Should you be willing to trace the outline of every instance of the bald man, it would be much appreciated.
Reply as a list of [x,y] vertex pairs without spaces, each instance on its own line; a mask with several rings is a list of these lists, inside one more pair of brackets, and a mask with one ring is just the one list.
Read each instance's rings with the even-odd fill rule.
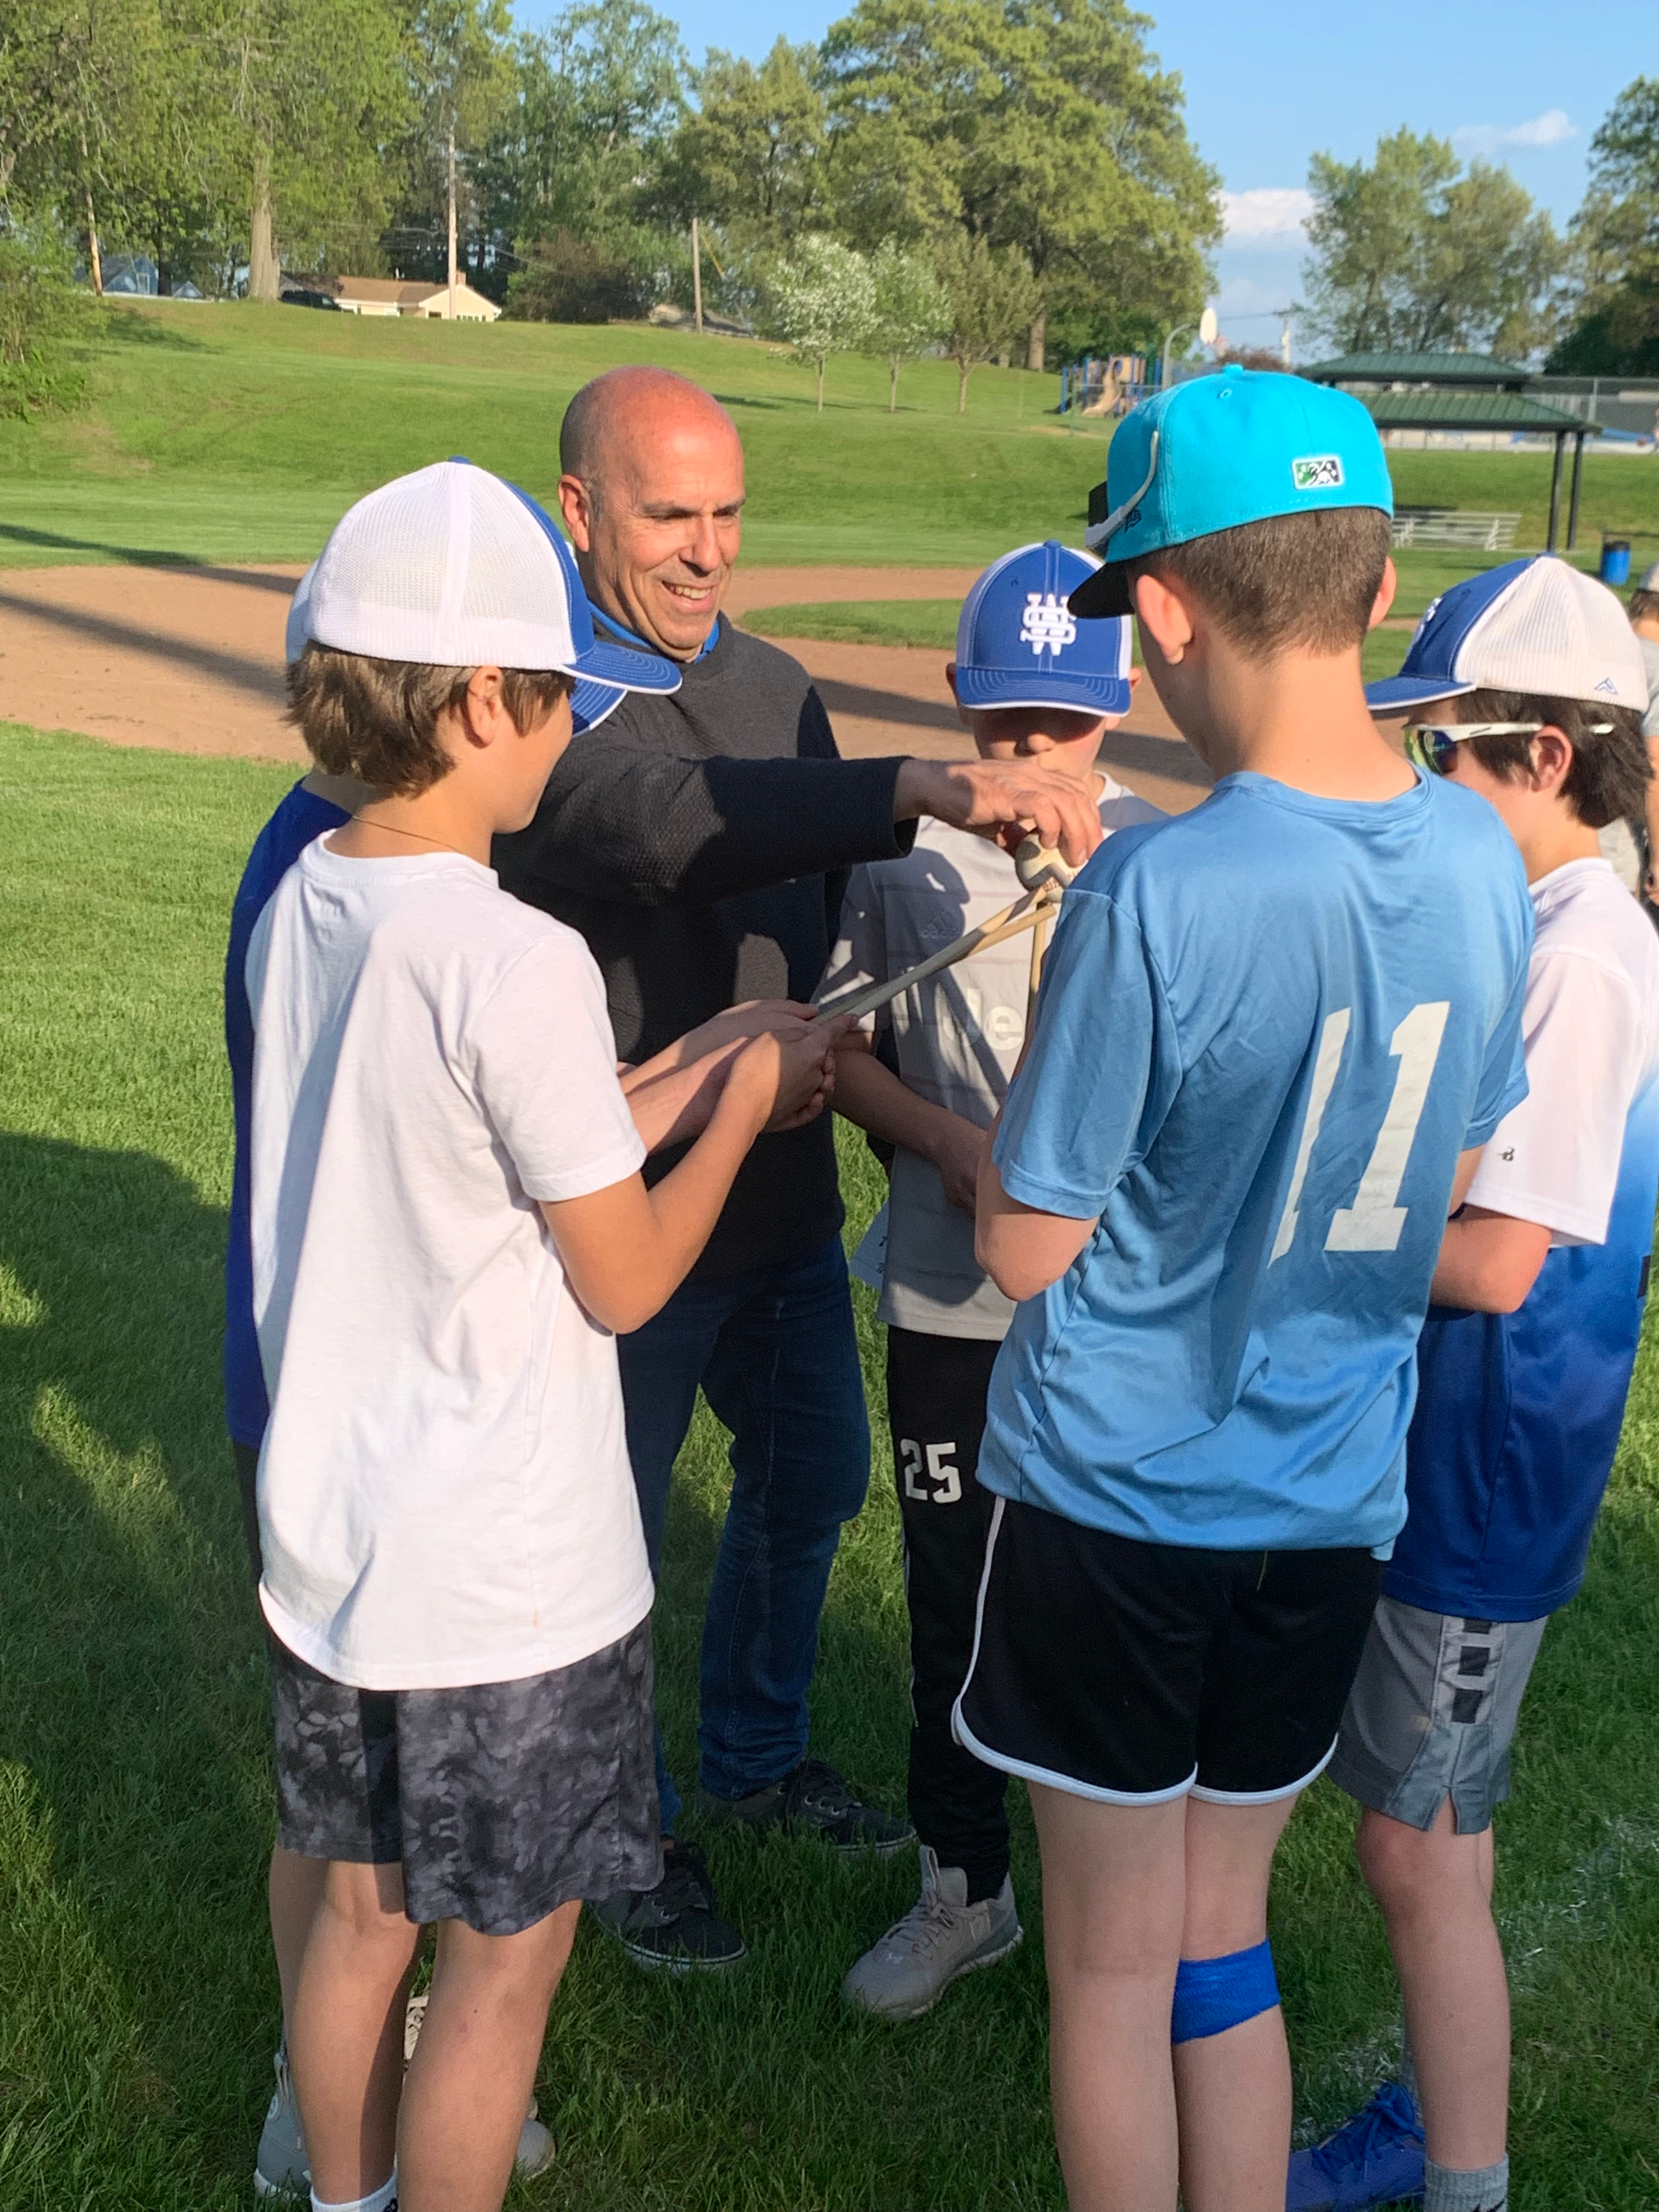
[[[531,828],[495,845],[503,886],[580,930],[604,971],[619,1054],[638,1060],[734,1001],[809,998],[827,963],[848,867],[908,852],[919,814],[987,831],[1026,820],[1079,862],[1099,840],[1098,816],[1074,783],[1025,764],[840,759],[823,703],[798,662],[724,620],[719,611],[738,552],[744,488],[741,441],[724,409],[688,380],[653,368],[611,370],[576,393],[562,424],[559,501],[597,619],[615,641],[679,662],[684,682],[669,697],[629,694],[561,760]],[[868,1480],[868,1428],[845,1267],[832,1121],[825,1115],[805,1128],[761,1139],[744,1165],[702,1261],[660,1316],[619,1344],[629,1443],[653,1572],[660,1561],[671,1479],[700,1387],[732,1436],[732,1487],[708,1602],[702,1655],[699,1810],[704,1818],[813,1830],[842,1850],[892,1853],[912,1839],[908,1825],[859,1800],[832,1766],[808,1755],[808,1698],[822,1606],[842,1525],[861,1508]],[[659,1747],[666,1875],[656,1891],[612,1899],[600,1911],[640,1965],[681,1972],[740,1961],[742,1938],[719,1914],[701,1853],[674,1834],[680,1801]],[[649,1164],[647,1176],[665,1173],[676,1153]]]

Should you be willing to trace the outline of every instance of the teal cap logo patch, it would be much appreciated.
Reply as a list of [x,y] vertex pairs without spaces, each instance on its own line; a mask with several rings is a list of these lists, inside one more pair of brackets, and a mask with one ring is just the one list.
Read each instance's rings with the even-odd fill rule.
[[1342,487],[1346,480],[1341,458],[1337,453],[1295,458],[1291,463],[1292,482],[1297,491],[1304,492]]

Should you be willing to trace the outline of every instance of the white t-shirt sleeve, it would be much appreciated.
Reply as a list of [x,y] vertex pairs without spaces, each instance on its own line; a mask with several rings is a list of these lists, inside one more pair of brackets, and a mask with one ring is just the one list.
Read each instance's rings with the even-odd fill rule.
[[[870,866],[859,865],[852,870],[842,908],[836,939],[816,996],[821,1000],[851,996],[875,983],[889,980],[883,906]],[[872,1033],[879,1018],[874,1013],[862,1017],[857,1026],[866,1034]]]
[[1620,1166],[1626,1118],[1641,1067],[1642,1011],[1626,975],[1577,952],[1534,952],[1527,983],[1522,1034],[1529,1095],[1502,1120],[1488,1142],[1468,1196],[1471,1204],[1552,1230],[1555,1243],[1604,1243]]
[[474,1075],[479,1102],[514,1164],[526,1194],[538,1200],[559,1201],[588,1194],[625,1180],[638,1170],[647,1155],[617,1076],[615,1042],[598,967],[578,939],[562,934],[538,941],[514,962],[470,1020]]

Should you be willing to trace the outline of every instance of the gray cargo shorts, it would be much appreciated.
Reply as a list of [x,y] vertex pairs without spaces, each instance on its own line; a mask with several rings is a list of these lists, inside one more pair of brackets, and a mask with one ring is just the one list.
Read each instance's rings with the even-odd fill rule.
[[522,1932],[564,1904],[652,1888],[662,1874],[654,1760],[652,1635],[648,1616],[617,1643],[567,1667],[518,1680],[429,1691],[370,1691],[341,1685],[271,1639],[279,1842],[300,1856],[360,1863],[401,1863],[407,1918],[422,1925],[453,1917],[489,1936]]
[[1334,1781],[1362,1804],[1423,1832],[1431,1829],[1447,1796],[1451,1797],[1459,1833],[1477,1833],[1490,1826],[1494,1808],[1510,1795],[1509,1748],[1547,1619],[1511,1624],[1427,1612],[1385,1595],[1379,1600],[1328,1771]]

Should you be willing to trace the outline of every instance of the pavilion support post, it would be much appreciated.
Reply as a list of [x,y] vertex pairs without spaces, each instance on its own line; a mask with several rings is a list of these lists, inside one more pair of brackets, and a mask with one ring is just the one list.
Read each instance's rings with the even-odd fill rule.
[[1555,434],[1547,531],[1547,550],[1552,554],[1556,551],[1558,543],[1561,487],[1566,431],[1558,431]]
[[1576,434],[1574,440],[1574,455],[1571,480],[1566,544],[1569,554],[1577,549],[1580,507],[1582,470],[1586,433],[1582,430]]

